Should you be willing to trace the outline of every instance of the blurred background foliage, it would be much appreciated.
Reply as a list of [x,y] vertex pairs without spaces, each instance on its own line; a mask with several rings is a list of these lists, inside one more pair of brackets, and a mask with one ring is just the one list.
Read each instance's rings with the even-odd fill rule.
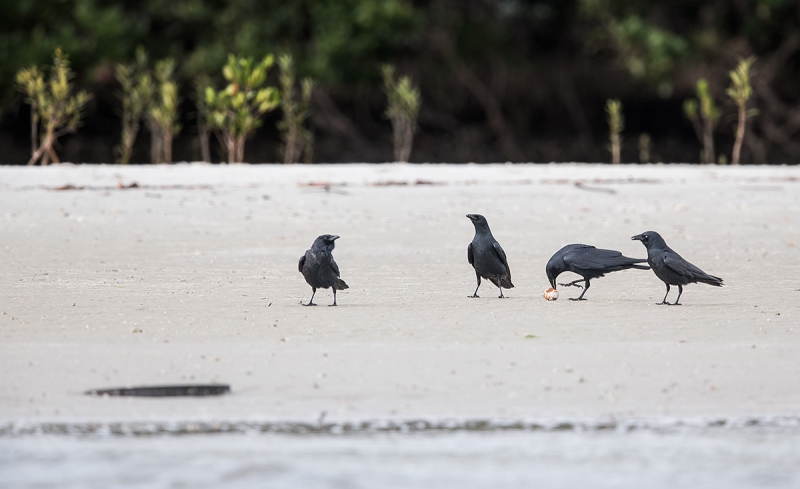
[[[25,163],[29,156],[29,111],[14,87],[14,75],[19,69],[48,63],[58,45],[69,55],[78,86],[94,94],[83,128],[59,141],[66,161],[112,162],[121,127],[115,64],[134,61],[137,47],[144,47],[151,59],[175,59],[184,131],[175,137],[174,161],[200,159],[196,117],[195,83],[200,77],[220,86],[221,70],[230,53],[260,59],[269,54],[292,54],[298,77],[315,80],[309,120],[315,143],[314,161],[392,161],[391,124],[385,119],[380,66],[389,62],[420,86],[423,102],[411,161],[606,161],[608,157],[604,104],[611,97],[624,103],[627,142],[646,134],[654,152],[666,161],[699,161],[701,150],[690,122],[683,115],[683,101],[694,96],[697,79],[704,78],[723,113],[716,135],[718,151],[729,153],[733,143],[736,108],[725,96],[729,73],[740,58],[755,56],[752,105],[760,111],[751,121],[742,151],[742,163],[800,162],[800,4],[795,0],[428,0],[0,0],[0,163]],[[276,162],[281,139],[274,125],[282,115],[275,111],[247,146],[246,161]],[[138,138],[131,162],[148,162],[148,135]],[[622,161],[638,161],[638,150],[633,143],[622,146]],[[220,161],[224,152],[216,146],[211,159]]]

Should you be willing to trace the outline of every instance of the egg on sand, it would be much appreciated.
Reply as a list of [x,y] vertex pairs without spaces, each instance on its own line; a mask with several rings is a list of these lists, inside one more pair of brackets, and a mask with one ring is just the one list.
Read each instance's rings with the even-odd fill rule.
[[558,299],[559,294],[557,290],[551,287],[550,287],[542,294],[545,299],[549,301],[554,301]]

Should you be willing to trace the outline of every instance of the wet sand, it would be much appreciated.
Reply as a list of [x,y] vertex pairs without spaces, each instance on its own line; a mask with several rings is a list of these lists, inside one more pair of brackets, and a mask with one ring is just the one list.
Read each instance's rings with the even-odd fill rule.
[[[0,168],[0,422],[204,419],[318,419],[435,418],[582,418],[800,416],[800,167],[745,167],[561,165],[375,165],[220,166],[194,165],[139,167],[61,165],[47,168]],[[559,301],[547,302],[540,295],[548,287],[543,265],[564,243],[583,242],[644,258],[644,247],[629,237],[647,230],[658,230],[675,250],[709,273],[725,278],[723,289],[699,284],[686,287],[679,307],[657,306],[665,286],[649,271],[629,270],[595,280],[583,303],[566,301],[580,289],[562,289]],[[507,254],[516,287],[497,300],[497,289],[485,281],[477,299],[469,299],[476,281],[465,255],[474,230],[465,213],[483,213]],[[297,269],[297,261],[317,235],[340,234],[334,254],[350,290],[341,292],[335,309],[329,289],[317,292],[318,307],[302,307],[312,293]],[[231,384],[232,394],[216,398],[148,399],[93,398],[82,394],[87,389],[191,382]],[[565,273],[559,282],[578,278]]]

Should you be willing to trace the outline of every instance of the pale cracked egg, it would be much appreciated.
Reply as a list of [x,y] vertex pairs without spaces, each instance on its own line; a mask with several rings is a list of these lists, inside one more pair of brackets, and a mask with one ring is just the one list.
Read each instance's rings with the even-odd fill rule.
[[551,287],[550,287],[542,294],[545,299],[549,301],[554,301],[558,299],[559,294],[557,290]]

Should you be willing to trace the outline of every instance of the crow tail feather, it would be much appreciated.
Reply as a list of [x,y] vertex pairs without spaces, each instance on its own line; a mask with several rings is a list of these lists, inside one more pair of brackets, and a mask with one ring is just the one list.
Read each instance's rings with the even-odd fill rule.
[[718,277],[709,275],[701,276],[696,278],[698,282],[700,282],[719,287],[723,286],[723,279]]

